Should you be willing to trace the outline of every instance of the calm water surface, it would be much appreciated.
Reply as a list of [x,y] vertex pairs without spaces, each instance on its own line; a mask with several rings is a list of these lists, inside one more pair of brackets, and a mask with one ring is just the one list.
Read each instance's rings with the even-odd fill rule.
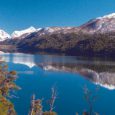
[[[54,64],[54,63],[58,65],[58,64],[66,68],[66,66],[70,67],[72,69],[71,70],[80,65],[80,67],[84,67],[89,69],[94,68],[98,71],[101,70],[98,68],[103,68],[102,71],[109,71],[113,73],[115,72],[115,62],[110,60],[111,61],[104,60],[92,59],[88,59],[79,57],[61,56],[38,55],[37,55],[19,54],[1,54],[0,56],[8,63],[10,70],[16,70],[18,73],[18,79],[16,80],[16,84],[21,87],[21,90],[13,92],[12,95],[13,95],[17,96],[11,100],[14,104],[18,115],[28,115],[30,104],[31,97],[34,93],[36,96],[36,98],[43,98],[44,100],[43,104],[44,106],[44,110],[48,110],[49,108],[47,101],[51,96],[51,87],[56,86],[56,87],[58,94],[57,99],[55,103],[55,110],[58,114],[59,115],[73,115],[77,112],[81,114],[82,111],[88,110],[88,106],[84,98],[83,89],[83,88],[86,84],[88,88],[95,94],[95,89],[97,86],[95,83],[91,82],[82,76],[82,75],[75,73],[63,71],[57,71],[50,69],[50,71],[46,70],[45,68],[45,70],[39,65]],[[115,92],[114,87],[111,91],[109,88],[101,87],[99,84],[98,97],[94,105],[94,110],[102,115],[114,115],[115,111],[114,106],[115,108]],[[101,65],[102,67],[99,66]]]

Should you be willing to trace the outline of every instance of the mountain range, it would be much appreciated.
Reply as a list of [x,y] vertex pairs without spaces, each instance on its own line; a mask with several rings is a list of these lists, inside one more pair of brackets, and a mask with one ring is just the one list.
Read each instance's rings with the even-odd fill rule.
[[70,55],[77,55],[96,56],[115,56],[114,51],[115,53],[115,13],[111,13],[113,14],[105,15],[107,16],[100,17],[93,19],[78,27],[53,27],[37,28],[31,27],[24,30],[16,31],[15,31],[10,35],[3,30],[0,30],[0,49],[1,51],[10,52],[17,52],[36,53],[40,52],[51,53],[56,53]]

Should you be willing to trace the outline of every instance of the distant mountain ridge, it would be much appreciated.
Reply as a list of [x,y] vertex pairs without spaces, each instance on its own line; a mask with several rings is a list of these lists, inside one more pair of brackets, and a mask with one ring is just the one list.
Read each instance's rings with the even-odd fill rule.
[[86,23],[81,26],[80,27],[80,28],[82,31],[94,33],[94,32],[103,33],[111,32],[115,32],[115,13],[111,13],[113,14],[106,15],[102,17],[99,17],[95,19],[91,20],[90,21]]
[[38,31],[33,27],[29,27],[31,28],[28,28],[24,30],[18,31],[14,31],[11,36],[13,39],[16,38],[18,38],[24,35],[26,36],[32,33]]
[[11,39],[17,38],[21,38],[21,37],[23,38],[31,34],[31,33],[38,32],[39,32],[40,35],[48,34],[52,34],[57,32],[58,33],[63,33],[78,32],[80,31],[88,33],[92,33],[99,32],[99,33],[114,32],[115,30],[115,13],[111,13],[113,14],[106,15],[102,17],[100,17],[93,19],[78,27],[48,27],[40,28],[36,28],[32,26],[26,29],[22,30],[15,31],[10,35],[3,30],[0,30],[0,41],[6,40],[8,38],[13,38]]
[[8,33],[1,29],[0,30],[0,41],[3,41],[7,39],[10,39],[11,37]]
[[[63,53],[67,55],[76,55],[99,56],[97,55],[104,56],[115,56],[115,13],[114,13],[101,17],[99,17],[95,19],[93,19],[82,25],[78,27],[51,27],[39,28],[37,29],[33,27],[31,27],[27,29],[19,31],[15,31],[10,35],[5,34],[9,37],[5,37],[2,40],[0,36],[0,40],[3,42],[0,42],[0,44],[4,46],[0,48],[0,50],[4,51],[10,51],[14,52],[14,50],[18,52],[38,53],[38,52],[57,53]],[[10,49],[7,47],[6,49],[5,45],[10,45]],[[12,47],[13,45],[13,49],[12,51]],[[4,49],[5,46],[5,50]]]

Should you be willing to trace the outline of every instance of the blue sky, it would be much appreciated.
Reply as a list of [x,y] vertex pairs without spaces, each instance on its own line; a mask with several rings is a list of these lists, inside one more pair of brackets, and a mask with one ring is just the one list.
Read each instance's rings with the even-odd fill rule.
[[90,19],[105,15],[111,13],[115,12],[115,0],[0,0],[0,27],[10,33],[15,30],[22,29],[26,28],[30,26],[40,27],[55,26],[77,26],[82,24]]

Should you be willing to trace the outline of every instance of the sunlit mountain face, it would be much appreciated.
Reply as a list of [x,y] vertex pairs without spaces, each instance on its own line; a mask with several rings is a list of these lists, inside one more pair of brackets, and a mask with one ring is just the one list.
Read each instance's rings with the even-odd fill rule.
[[8,33],[1,29],[0,30],[0,41],[3,41],[7,39],[10,39],[11,37]]
[[[40,53],[59,54],[63,54],[73,56],[86,56],[110,57],[115,57],[115,13],[111,13],[113,14],[106,15],[102,17],[98,17],[94,19],[90,20],[82,25],[78,27],[57,27],[59,26],[53,27],[36,28],[32,27],[26,29],[14,31],[10,37],[5,32],[1,31],[0,36],[1,41],[0,44],[0,51],[9,52],[33,53]],[[11,38],[13,39],[8,39]]]
[[99,17],[95,19],[93,19],[89,21],[81,26],[80,25],[81,30],[86,31],[84,32],[89,32],[94,33],[95,32],[102,33],[115,32],[115,13],[111,13],[113,14],[104,15],[106,16]]
[[31,70],[34,67],[39,67],[45,70],[46,71],[55,71],[62,72],[60,71],[67,72],[77,74],[83,75],[82,76],[82,77],[96,84],[111,90],[115,89],[115,62],[112,60],[108,61],[100,59],[91,59],[79,57],[75,57],[67,56],[65,60],[65,56],[60,56],[42,55],[38,55],[20,54],[21,53],[15,54],[3,54],[5,53],[1,54],[2,58],[0,59],[7,61],[5,62],[10,62],[18,65],[23,65],[27,67]]
[[44,35],[57,33],[57,34],[61,33],[65,34],[70,33],[79,33],[77,32],[81,31],[89,33],[93,33],[98,32],[100,33],[115,32],[115,13],[113,13],[100,17],[98,17],[94,19],[89,20],[89,21],[78,27],[60,27],[56,26],[52,27],[36,28],[32,26],[29,27],[29,28],[21,30],[14,30],[14,32],[10,35],[3,30],[0,30],[0,38],[2,41],[7,39],[8,38],[16,39],[16,38],[18,39],[25,38],[29,35],[33,33],[37,33],[39,36]]

